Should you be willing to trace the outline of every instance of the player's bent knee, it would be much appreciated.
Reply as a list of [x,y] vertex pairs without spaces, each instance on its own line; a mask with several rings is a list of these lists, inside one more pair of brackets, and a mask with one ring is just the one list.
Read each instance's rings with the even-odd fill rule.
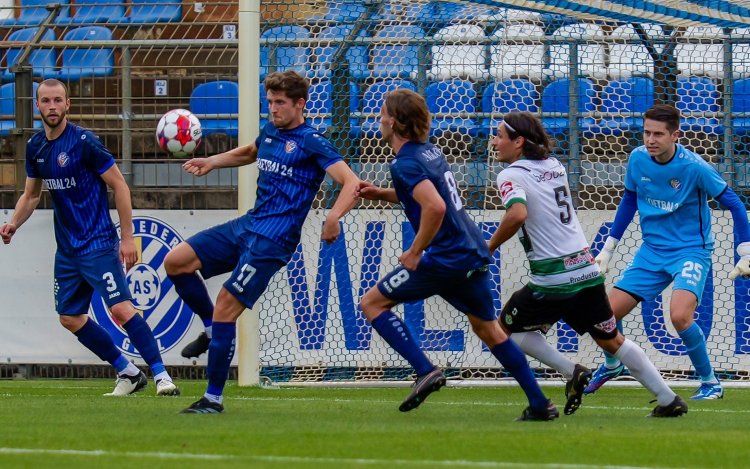
[[123,324],[129,321],[137,312],[135,308],[130,301],[124,301],[114,305],[110,307],[110,312],[112,316],[119,324]]
[[74,333],[80,329],[85,324],[88,319],[88,315],[82,314],[80,315],[60,315],[59,320],[60,324],[66,329],[71,332]]
[[189,244],[183,241],[165,255],[164,264],[165,270],[168,275],[173,275],[190,274],[195,272],[200,269],[201,265],[196,253]]

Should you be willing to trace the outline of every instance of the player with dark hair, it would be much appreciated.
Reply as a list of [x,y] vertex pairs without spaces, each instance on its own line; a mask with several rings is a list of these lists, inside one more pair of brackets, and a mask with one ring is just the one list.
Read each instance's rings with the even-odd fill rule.
[[[70,104],[65,85],[57,79],[47,79],[38,86],[36,98],[44,129],[30,137],[26,149],[26,165],[27,177],[24,192],[17,202],[11,221],[0,228],[0,234],[5,244],[10,243],[15,233],[31,215],[39,203],[42,189],[46,188],[51,193],[57,247],[54,269],[54,287],[55,303],[61,324],[76,336],[83,345],[116,369],[118,376],[114,390],[107,395],[122,396],[139,391],[147,385],[147,377],[117,349],[110,335],[87,314],[94,289],[101,295],[114,318],[120,323],[134,345],[153,372],[158,395],[178,395],[179,391],[166,370],[151,329],[132,304],[123,264],[128,271],[137,261],[137,251],[133,235],[132,208],[129,189],[112,155],[92,132],[69,122],[67,116]],[[116,229],[109,214],[107,187],[112,189],[120,223],[121,240],[118,240]]]
[[432,364],[401,319],[391,311],[398,304],[439,295],[457,309],[466,314],[474,332],[489,348],[491,352],[519,383],[527,396],[529,403],[519,420],[552,420],[559,416],[558,410],[540,389],[522,351],[504,333],[497,322],[493,306],[488,266],[490,258],[485,241],[479,229],[464,210],[455,179],[441,150],[427,142],[431,118],[424,99],[412,91],[400,89],[388,93],[381,111],[380,128],[383,139],[395,153],[390,165],[393,188],[381,188],[364,181],[360,183],[359,194],[362,198],[400,203],[415,232],[413,243],[399,258],[400,266],[385,276],[362,297],[361,308],[373,328],[415,369],[417,376],[414,388],[398,409],[404,412],[417,408],[431,393],[446,385],[446,379],[440,368]]
[[558,160],[549,156],[549,139],[539,119],[529,112],[511,112],[504,116],[492,141],[498,160],[509,165],[499,173],[497,180],[499,192],[506,210],[499,227],[488,242],[489,251],[493,252],[517,233],[528,258],[530,267],[530,281],[507,300],[500,314],[500,322],[504,330],[518,340],[526,353],[555,368],[570,378],[566,385],[566,414],[572,414],[580,405],[584,389],[591,376],[591,371],[564,358],[534,330],[546,332],[562,318],[579,334],[588,333],[598,345],[626,362],[634,376],[657,397],[658,404],[650,415],[656,417],[674,417],[687,413],[687,405],[668,386],[640,347],[620,334],[606,295],[603,276],[591,253],[575,211],[565,168]]
[[[750,275],[750,229],[744,204],[716,170],[699,156],[679,143],[680,111],[671,105],[655,105],[644,114],[644,144],[631,152],[625,178],[625,191],[618,207],[610,234],[596,260],[605,273],[617,244],[638,210],[643,242],[631,263],[609,293],[609,299],[616,318],[620,320],[636,307],[639,302],[652,300],[674,282],[669,310],[672,323],[683,343],[702,383],[690,399],[701,400],[719,399],[723,397],[723,389],[712,368],[703,332],[693,318],[711,268],[714,239],[711,228],[711,213],[707,197],[713,198],[731,211],[736,235],[737,253],[740,259],[730,277]],[[594,392],[609,380],[622,374],[624,367],[617,357],[607,356],[605,363],[599,366],[585,392]]]
[[[165,258],[165,267],[180,296],[210,327],[212,335],[208,344],[208,386],[203,397],[185,409],[183,413],[223,413],[222,396],[235,348],[236,321],[246,308],[251,308],[266,288],[272,276],[289,262],[300,240],[302,226],[326,174],[343,186],[323,225],[321,239],[330,243],[340,235],[340,219],[356,204],[355,194],[359,180],[327,138],[305,122],[304,113],[308,87],[307,79],[292,71],[270,73],[266,78],[265,85],[269,106],[270,120],[254,143],[206,158],[194,158],[183,164],[184,170],[201,177],[216,168],[235,167],[257,162],[259,172],[256,206],[242,216],[226,223],[203,231],[176,246]],[[223,273],[232,272],[219,293],[214,307],[198,271],[206,279]]]

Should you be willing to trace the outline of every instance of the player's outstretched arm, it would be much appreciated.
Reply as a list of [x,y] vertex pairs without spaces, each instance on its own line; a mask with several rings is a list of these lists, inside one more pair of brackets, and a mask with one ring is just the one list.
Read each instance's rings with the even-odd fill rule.
[[120,260],[125,263],[127,271],[137,262],[137,251],[133,233],[132,210],[131,194],[128,186],[124,178],[117,165],[113,165],[101,175],[102,180],[113,190],[115,207],[118,213],[120,224],[121,235],[120,248]]
[[739,276],[750,277],[750,225],[748,222],[747,213],[744,205],[737,195],[732,189],[727,187],[716,199],[721,205],[729,209],[732,215],[734,227],[735,240],[739,242],[736,251],[739,259],[734,268],[729,274],[729,278],[733,280]]
[[20,227],[31,215],[39,203],[42,187],[42,183],[41,179],[35,178],[27,178],[25,184],[24,192],[17,202],[11,221],[0,227],[0,236],[5,244],[9,244],[14,234]]
[[369,200],[381,200],[393,203],[398,203],[400,202],[394,188],[382,188],[375,185],[368,181],[360,181],[356,193],[357,197]]
[[335,181],[343,186],[333,206],[329,212],[324,223],[321,235],[321,239],[327,243],[331,243],[336,240],[340,233],[340,227],[339,222],[341,218],[353,208],[357,201],[357,191],[360,181],[359,179],[345,162],[340,161],[329,166],[326,171],[332,178]]
[[487,244],[491,254],[505,242],[517,233],[527,218],[528,214],[526,205],[523,203],[515,203],[508,207],[499,227],[493,234]]
[[204,176],[214,169],[219,168],[238,167],[253,163],[257,160],[257,156],[258,150],[254,143],[240,147],[238,147],[226,152],[218,154],[205,158],[194,158],[189,160],[183,164],[183,169],[188,172],[196,176]]

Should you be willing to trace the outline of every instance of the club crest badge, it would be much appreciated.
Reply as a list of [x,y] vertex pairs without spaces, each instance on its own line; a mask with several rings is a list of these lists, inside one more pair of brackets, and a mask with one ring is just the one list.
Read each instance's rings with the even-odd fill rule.
[[64,167],[68,165],[70,159],[67,153],[63,152],[61,152],[57,157],[57,162],[60,167]]
[[291,153],[296,150],[297,146],[296,142],[289,140],[285,142],[285,149],[286,153]]
[[[134,306],[142,315],[152,330],[161,353],[169,350],[179,343],[189,329],[194,316],[189,307],[180,299],[171,281],[166,275],[163,264],[166,254],[183,239],[171,226],[155,218],[136,215],[133,219],[135,240],[138,253],[138,261],[126,275]],[[91,315],[112,337],[117,347],[126,355],[140,357],[121,325],[116,323],[108,312],[106,305],[102,297],[95,293],[90,306]]]

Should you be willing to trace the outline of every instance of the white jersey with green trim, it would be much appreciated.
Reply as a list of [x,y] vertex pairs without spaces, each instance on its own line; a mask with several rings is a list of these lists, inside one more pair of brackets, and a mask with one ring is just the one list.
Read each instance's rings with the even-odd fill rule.
[[527,208],[527,220],[517,233],[529,260],[531,280],[529,286],[540,291],[567,293],[577,291],[583,288],[603,282],[603,277],[593,257],[574,208],[565,168],[557,159],[550,157],[543,160],[520,159],[510,165],[499,173],[497,180],[499,192],[506,209],[516,203],[524,203]]

